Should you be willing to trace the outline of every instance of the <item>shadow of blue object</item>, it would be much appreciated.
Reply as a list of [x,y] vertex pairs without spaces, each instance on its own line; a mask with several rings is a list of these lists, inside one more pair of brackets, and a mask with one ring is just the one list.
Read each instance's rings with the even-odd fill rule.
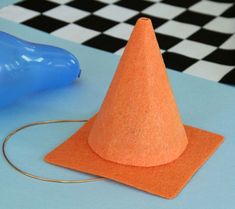
[[12,103],[21,97],[29,94],[48,89],[62,87],[68,85],[80,77],[81,72],[79,62],[76,57],[64,49],[52,46],[28,42],[6,33],[0,31],[0,107],[2,107]]

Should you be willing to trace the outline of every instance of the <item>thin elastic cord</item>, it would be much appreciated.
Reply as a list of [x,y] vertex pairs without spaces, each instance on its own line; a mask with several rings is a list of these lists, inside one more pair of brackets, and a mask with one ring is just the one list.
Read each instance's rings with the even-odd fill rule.
[[84,123],[82,122],[87,122],[87,120],[47,120],[49,121],[35,122],[31,123],[18,128],[11,132],[4,140],[2,146],[2,152],[5,159],[8,164],[16,171],[22,174],[31,178],[37,179],[42,181],[60,183],[83,183],[99,181],[104,180],[104,178],[99,177],[86,179],[78,180],[70,180],[54,179],[38,176],[27,172],[21,169],[15,165],[13,163],[9,158],[6,151],[7,144],[12,137],[18,132],[22,130],[33,126],[49,124],[54,123],[60,123],[75,122],[79,122]]

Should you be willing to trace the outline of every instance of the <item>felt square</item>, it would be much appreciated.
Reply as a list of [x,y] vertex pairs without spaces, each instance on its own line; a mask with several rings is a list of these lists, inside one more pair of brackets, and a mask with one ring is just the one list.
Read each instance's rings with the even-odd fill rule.
[[168,199],[176,197],[186,184],[198,170],[208,159],[215,151],[223,141],[223,137],[217,134],[189,126],[185,125],[185,129],[188,139],[188,144],[186,149],[181,156],[172,162],[164,165],[149,167],[130,166],[118,164],[104,159],[98,156],[90,147],[87,140],[95,119],[95,117],[93,117],[70,138],[51,152],[44,159],[49,163],[75,170],[108,178],[118,182]]

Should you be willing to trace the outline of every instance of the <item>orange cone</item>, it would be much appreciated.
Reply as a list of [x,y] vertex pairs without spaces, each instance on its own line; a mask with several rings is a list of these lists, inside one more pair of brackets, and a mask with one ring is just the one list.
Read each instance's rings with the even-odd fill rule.
[[119,64],[116,73],[89,135],[88,142],[92,149],[101,157],[107,160],[127,165],[140,166],[154,166],[168,163],[179,157],[185,149],[188,142],[183,125],[180,118],[176,104],[169,82],[166,72],[165,67],[155,36],[151,21],[146,18],[140,18],[137,23],[132,33]]
[[167,198],[173,198],[178,194],[195,173],[206,161],[224,140],[222,136],[182,124],[176,104],[169,82],[165,68],[150,20],[146,18],[140,18],[137,23],[132,34],[121,59],[116,73],[99,112],[72,136],[62,144],[56,148],[44,158],[47,162],[64,167],[108,178],[144,191]]

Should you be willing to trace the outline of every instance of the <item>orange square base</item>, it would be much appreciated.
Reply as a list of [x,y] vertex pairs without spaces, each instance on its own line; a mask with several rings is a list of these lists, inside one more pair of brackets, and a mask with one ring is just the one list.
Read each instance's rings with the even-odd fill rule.
[[207,160],[223,141],[223,136],[189,126],[185,126],[186,133],[188,137],[189,142],[187,147],[183,154],[177,159],[169,164],[153,167],[137,167],[118,164],[104,159],[98,156],[90,147],[87,142],[90,130],[94,121],[93,117],[71,137],[66,141],[51,152],[44,159],[49,163],[86,173],[95,175],[105,177],[124,184],[168,199],[176,197],[181,190],[197,171]]

